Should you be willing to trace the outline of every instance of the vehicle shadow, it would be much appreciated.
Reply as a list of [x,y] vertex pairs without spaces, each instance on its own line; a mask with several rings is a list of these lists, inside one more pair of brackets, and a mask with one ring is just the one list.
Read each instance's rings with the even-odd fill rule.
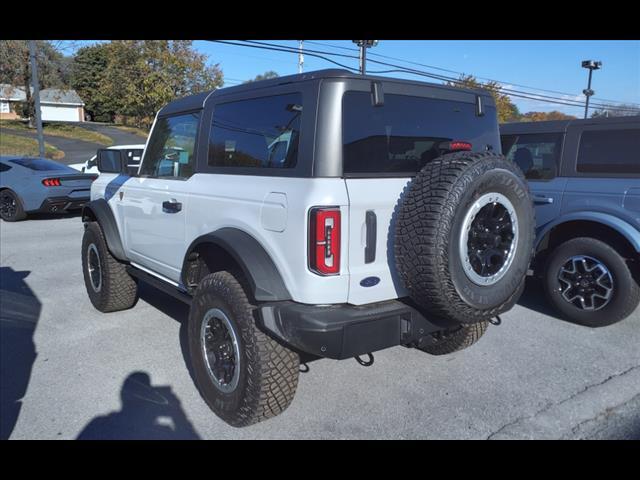
[[560,316],[558,312],[551,306],[547,302],[546,296],[541,282],[537,277],[526,277],[525,288],[520,298],[517,302],[518,305],[548,316],[569,323],[573,323],[568,320]]
[[32,220],[56,220],[72,218],[76,218],[80,217],[82,212],[81,209],[71,211],[62,213],[32,213],[27,217],[27,221]]
[[31,271],[15,271],[9,267],[0,267],[0,439],[5,440],[9,438],[15,426],[21,410],[22,402],[27,390],[33,365],[37,356],[33,337],[40,315],[42,304],[24,280],[29,275]]
[[145,372],[137,371],[130,374],[123,383],[121,391],[122,407],[120,411],[112,412],[104,416],[95,417],[78,435],[77,440],[108,440],[123,439],[128,440],[141,439],[164,440],[172,439],[193,440],[200,439],[200,437],[187,417],[178,398],[170,386],[157,386],[151,385],[150,376]]

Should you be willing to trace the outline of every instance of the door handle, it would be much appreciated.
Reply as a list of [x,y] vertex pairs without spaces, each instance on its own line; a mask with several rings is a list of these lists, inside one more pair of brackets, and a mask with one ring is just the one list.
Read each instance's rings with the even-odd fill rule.
[[553,204],[554,200],[554,198],[545,196],[543,195],[534,195],[533,198],[534,203],[539,204]]
[[172,199],[171,201],[164,201],[162,204],[162,208],[164,213],[176,213],[181,211],[182,207],[182,203],[176,201],[176,200]]

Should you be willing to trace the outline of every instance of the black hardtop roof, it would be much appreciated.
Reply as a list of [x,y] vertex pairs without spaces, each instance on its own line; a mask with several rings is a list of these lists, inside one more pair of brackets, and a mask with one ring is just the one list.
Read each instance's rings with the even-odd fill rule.
[[372,81],[389,82],[411,85],[435,87],[446,90],[463,91],[488,97],[492,95],[486,90],[454,87],[440,84],[372,75],[363,75],[342,69],[326,69],[310,72],[279,77],[208,91],[174,100],[162,108],[159,113],[166,114],[203,108],[205,102],[209,96],[215,97],[239,93],[285,84],[322,79],[336,78],[353,79],[363,79]]
[[640,115],[638,116],[608,117],[601,117],[586,119],[578,119],[532,122],[516,122],[500,124],[500,134],[533,133],[543,133],[564,132],[571,125],[596,125],[619,124],[640,123]]

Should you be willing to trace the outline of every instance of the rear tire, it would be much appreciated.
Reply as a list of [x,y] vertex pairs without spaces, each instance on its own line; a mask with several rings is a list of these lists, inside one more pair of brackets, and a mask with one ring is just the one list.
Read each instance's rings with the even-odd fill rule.
[[[640,302],[640,288],[624,258],[613,248],[604,242],[594,238],[580,237],[568,241],[555,248],[548,257],[544,275],[545,292],[550,302],[566,319],[579,324],[592,327],[600,327],[610,325],[620,321],[632,314]],[[592,271],[584,276],[582,271],[585,266]],[[608,289],[612,289],[607,299],[601,297],[606,297]],[[585,301],[585,306],[580,300],[581,296]],[[595,277],[602,277],[598,282]],[[576,273],[572,273],[575,267]],[[568,300],[575,297],[573,301]]]
[[484,334],[488,327],[488,321],[483,321],[478,323],[466,325],[462,325],[456,328],[433,333],[428,337],[423,339],[418,348],[423,351],[432,355],[443,355],[448,354],[465,349],[476,343]]
[[244,427],[273,417],[283,412],[292,402],[297,387],[300,361],[297,353],[283,346],[257,328],[255,318],[255,306],[251,303],[238,275],[225,271],[206,275],[200,283],[194,295],[189,316],[188,331],[188,341],[191,361],[197,386],[207,405],[225,422],[235,427]]
[[127,273],[125,265],[112,256],[107,247],[102,230],[99,224],[95,222],[88,222],[86,226],[82,243],[82,265],[86,289],[92,304],[98,310],[105,313],[123,310],[133,307],[138,299],[137,282]]
[[20,221],[26,219],[27,215],[20,199],[16,193],[8,189],[0,191],[0,218],[5,221],[12,222]]
[[398,211],[395,234],[395,258],[400,276],[412,299],[433,316],[464,324],[486,321],[510,309],[516,302],[521,292],[533,250],[535,221],[533,206],[526,181],[521,171],[515,164],[496,154],[460,152],[441,156],[425,166],[407,188]]

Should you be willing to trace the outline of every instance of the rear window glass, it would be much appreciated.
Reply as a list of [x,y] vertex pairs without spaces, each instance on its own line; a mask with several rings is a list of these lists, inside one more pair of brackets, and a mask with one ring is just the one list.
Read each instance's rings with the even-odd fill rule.
[[640,174],[640,129],[625,129],[618,130],[584,131],[581,136],[577,164],[577,171],[587,173],[630,174]]
[[560,155],[562,147],[563,133],[544,133],[541,134],[504,135],[502,138],[502,152],[509,159],[517,164],[529,180],[547,180],[555,178],[557,174]]
[[413,175],[427,163],[442,154],[441,143],[453,140],[459,140],[472,143],[474,151],[485,151],[488,146],[498,152],[500,147],[495,107],[485,106],[485,115],[477,117],[475,104],[393,94],[384,94],[384,106],[373,106],[370,92],[346,92],[343,98],[343,172],[348,175],[368,174]]
[[288,94],[244,100],[217,105],[214,110],[211,132],[208,162],[210,166],[223,167],[294,168],[297,162],[298,147],[302,112],[302,95],[298,93]]
[[11,162],[30,169],[38,171],[50,171],[54,170],[59,171],[66,171],[70,168],[66,166],[47,159],[37,158],[21,158],[19,159],[14,159],[10,160]]

